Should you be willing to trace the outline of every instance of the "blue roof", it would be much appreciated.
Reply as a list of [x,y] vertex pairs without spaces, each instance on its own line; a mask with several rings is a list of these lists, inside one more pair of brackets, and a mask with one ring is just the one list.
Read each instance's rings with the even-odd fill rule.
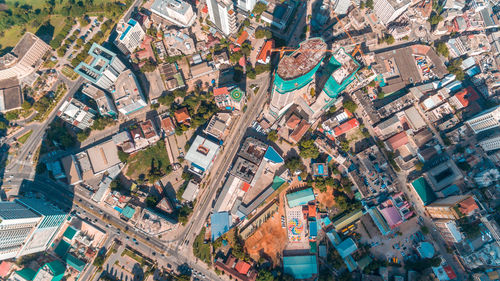
[[284,160],[278,153],[275,149],[270,146],[269,146],[264,156],[264,158],[274,163],[283,163],[284,161]]
[[287,194],[286,195],[287,201],[290,208],[297,207],[295,206],[305,205],[309,202],[315,199],[314,193],[311,187],[306,189],[295,192]]
[[318,236],[317,235],[318,230],[317,221],[315,220],[311,220],[313,221],[309,221],[309,236],[314,237]]
[[211,215],[211,227],[212,241],[214,241],[218,238],[230,230],[230,217],[228,212],[218,212],[220,213],[215,213]]
[[435,250],[432,244],[428,242],[421,242],[417,249],[418,252],[422,258],[432,258],[435,254]]
[[283,261],[284,273],[289,274],[296,279],[307,279],[312,277],[313,275],[318,274],[318,267],[317,262],[316,255],[306,255],[302,256],[287,256],[283,257]]
[[390,233],[391,231],[390,227],[389,226],[385,220],[382,215],[376,207],[373,207],[367,210],[370,216],[381,233],[384,236]]

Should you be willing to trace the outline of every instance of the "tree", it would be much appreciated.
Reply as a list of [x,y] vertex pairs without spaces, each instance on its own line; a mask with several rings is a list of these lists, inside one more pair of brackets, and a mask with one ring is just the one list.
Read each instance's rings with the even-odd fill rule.
[[438,24],[443,20],[443,17],[440,15],[434,12],[433,12],[431,16],[429,18],[429,22],[430,22],[432,26],[434,26]]
[[444,42],[438,42],[436,45],[436,49],[438,54],[440,54],[445,57],[448,57],[449,55],[449,50],[447,46]]
[[278,135],[276,130],[273,130],[269,132],[267,136],[267,140],[271,141],[272,142],[276,142],[278,139]]
[[110,188],[113,190],[121,190],[122,188],[122,184],[120,179],[118,178],[120,177],[116,177],[110,184]]
[[6,113],[5,113],[4,117],[9,121],[17,120],[19,118],[19,114],[18,111],[10,111]]
[[171,105],[174,101],[175,100],[175,96],[172,94],[165,94],[167,95],[162,95],[162,96],[158,98],[158,102],[162,105],[167,106],[171,106]]
[[21,106],[23,110],[29,110],[31,107],[32,106],[30,102],[26,101],[24,101]]
[[256,3],[252,12],[255,15],[260,15],[267,9],[267,5],[260,1]]
[[102,117],[102,116],[96,119],[95,119],[91,127],[91,129],[96,130],[103,130],[108,126],[114,123],[115,122],[112,118],[108,117]]
[[151,208],[156,206],[158,202],[158,198],[154,196],[148,196],[147,198],[146,196],[145,202],[147,206]]
[[300,157],[293,157],[285,160],[285,167],[287,168],[293,173],[298,170],[303,170],[305,169],[305,165],[302,162],[302,161]]
[[389,45],[390,45],[394,44],[395,40],[395,38],[391,35],[387,35],[385,39],[385,42]]
[[463,61],[461,58],[459,58],[450,62],[450,64],[447,68],[447,70],[451,73],[455,75],[457,80],[461,81],[465,79],[465,74],[462,68],[461,69],[461,65]]
[[96,256],[93,262],[93,265],[96,267],[101,268],[103,266],[104,262],[104,257],[101,255],[97,255],[99,256]]
[[2,120],[0,120],[0,130],[6,130],[8,126],[7,127],[7,123],[6,123]]
[[255,31],[255,37],[258,39],[262,38],[266,38],[268,39],[272,37],[272,32],[266,28],[260,27]]
[[318,148],[314,145],[314,140],[312,139],[308,139],[310,140],[304,140],[300,142],[299,143],[299,151],[300,149],[299,155],[304,158],[312,158],[314,159],[318,157],[320,153]]
[[349,99],[344,99],[343,106],[346,109],[352,113],[354,113],[355,112],[357,108],[357,104],[353,101]]
[[153,72],[156,68],[156,64],[151,60],[147,60],[143,66],[142,66],[140,70],[144,73]]
[[265,270],[263,269],[259,271],[258,276],[256,280],[257,281],[274,281],[275,279],[273,274],[268,270]]
[[425,235],[429,233],[429,230],[427,226],[423,226],[420,228],[422,233]]
[[374,7],[374,1],[372,0],[367,0],[366,3],[366,7],[370,9],[373,9]]
[[129,154],[128,154],[122,150],[120,149],[118,149],[118,156],[120,161],[124,163],[126,163],[129,157]]
[[77,138],[80,143],[84,141],[89,137],[90,133],[90,128],[89,130],[88,128],[78,133],[77,134]]
[[424,165],[423,163],[419,161],[419,163],[418,161],[415,165],[415,169],[418,171],[421,171]]

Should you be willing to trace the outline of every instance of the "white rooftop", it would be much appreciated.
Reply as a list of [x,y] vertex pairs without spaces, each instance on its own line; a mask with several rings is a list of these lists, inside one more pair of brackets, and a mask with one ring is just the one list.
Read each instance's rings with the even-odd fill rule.
[[185,159],[192,163],[192,165],[201,170],[205,171],[209,168],[219,149],[219,145],[201,136],[197,136],[194,141],[186,155]]

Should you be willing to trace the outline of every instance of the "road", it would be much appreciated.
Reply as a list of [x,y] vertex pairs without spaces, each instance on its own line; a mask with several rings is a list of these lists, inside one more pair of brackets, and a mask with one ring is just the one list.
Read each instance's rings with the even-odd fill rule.
[[[261,85],[257,94],[252,98],[252,102],[248,106],[247,111],[243,113],[234,127],[235,128],[227,138],[228,142],[224,147],[223,151],[221,152],[211,170],[216,172],[211,177],[210,183],[206,188],[205,194],[200,194],[198,198],[202,198],[195,208],[194,213],[186,228],[182,233],[174,249],[176,252],[183,249],[191,249],[191,245],[196,235],[206,223],[207,219],[212,207],[212,203],[215,198],[216,192],[222,185],[227,171],[239,147],[246,130],[256,118],[261,111],[267,99],[267,92],[270,80],[267,73],[265,76],[258,79],[257,83],[254,81],[250,84],[260,84]],[[188,243],[189,247],[183,247]]]

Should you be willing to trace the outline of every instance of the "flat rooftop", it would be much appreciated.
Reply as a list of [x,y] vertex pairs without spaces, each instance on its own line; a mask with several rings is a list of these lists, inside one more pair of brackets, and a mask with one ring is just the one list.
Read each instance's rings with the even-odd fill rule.
[[102,144],[89,148],[87,152],[94,174],[101,172],[111,167],[120,163],[121,162],[118,157],[118,151],[116,146],[114,142],[111,140]]
[[282,79],[287,80],[294,79],[303,75],[307,73],[320,63],[324,56],[327,48],[327,44],[320,38],[313,38],[305,41],[301,43],[299,48],[291,54],[283,57],[279,63],[277,73]]
[[203,137],[198,135],[195,139],[190,148],[186,154],[185,159],[189,161],[198,168],[202,168],[204,172],[209,168],[219,149],[219,145]]
[[116,105],[119,110],[124,109],[122,110],[129,113],[144,107],[146,104],[143,99],[141,90],[138,81],[136,77],[131,70],[127,69],[126,71],[122,72],[115,83],[115,88],[113,91],[113,97],[114,95]]
[[187,2],[180,0],[155,0],[150,9],[160,14],[166,15],[169,16],[169,14],[168,9],[173,10],[177,13],[184,15],[188,10],[190,6]]

